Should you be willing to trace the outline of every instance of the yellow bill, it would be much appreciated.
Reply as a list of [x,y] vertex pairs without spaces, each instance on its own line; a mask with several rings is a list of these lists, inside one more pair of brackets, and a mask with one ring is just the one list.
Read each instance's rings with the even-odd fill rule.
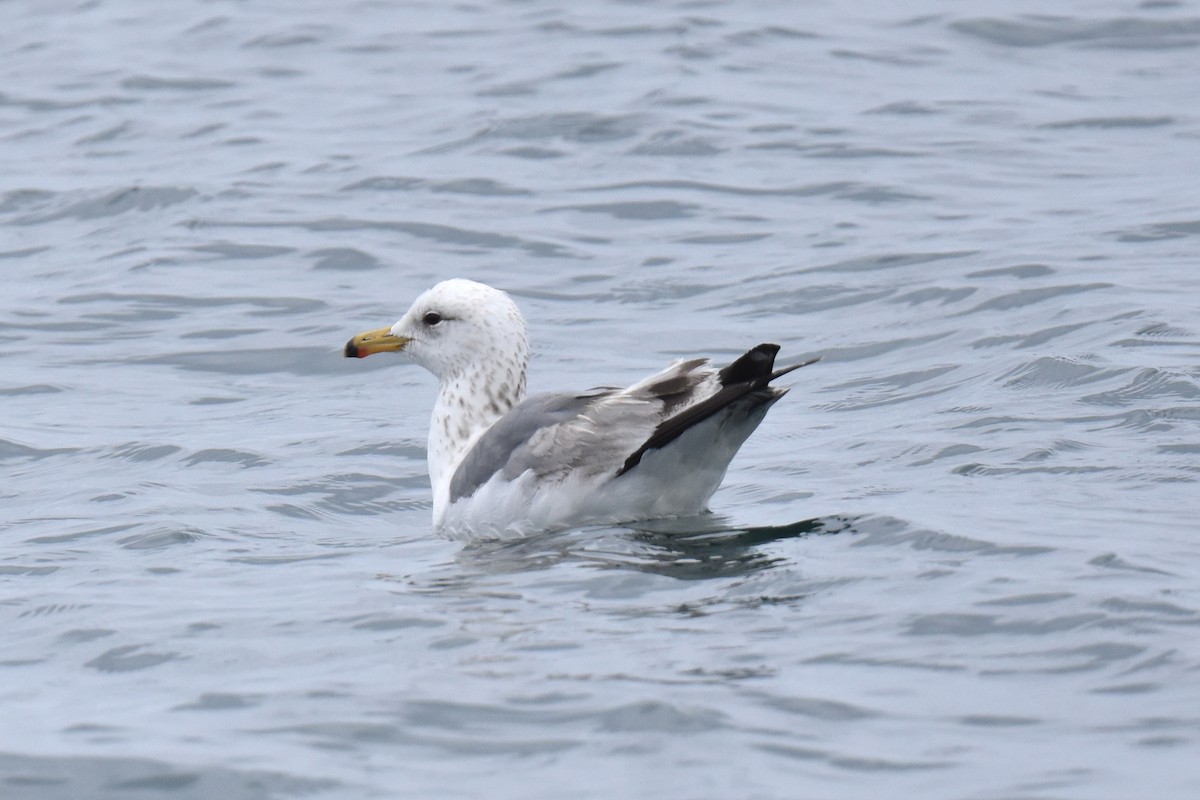
[[363,358],[376,353],[402,351],[410,340],[406,337],[392,335],[390,327],[361,333],[351,338],[345,346],[344,353],[345,357]]

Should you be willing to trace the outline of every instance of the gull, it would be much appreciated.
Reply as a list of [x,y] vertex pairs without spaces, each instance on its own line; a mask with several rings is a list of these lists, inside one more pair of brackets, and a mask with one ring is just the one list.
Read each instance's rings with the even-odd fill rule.
[[345,346],[344,356],[359,358],[382,352],[399,352],[433,373],[440,383],[429,430],[427,461],[433,496],[433,527],[442,534],[462,538],[499,538],[597,524],[611,524],[702,513],[723,479],[733,456],[787,389],[769,385],[774,380],[817,359],[774,370],[778,344],[762,343],[721,369],[710,366],[707,358],[682,359],[629,387],[524,395],[530,349],[526,320],[507,293],[473,280],[454,279],[441,282],[419,296],[395,325],[355,335]]

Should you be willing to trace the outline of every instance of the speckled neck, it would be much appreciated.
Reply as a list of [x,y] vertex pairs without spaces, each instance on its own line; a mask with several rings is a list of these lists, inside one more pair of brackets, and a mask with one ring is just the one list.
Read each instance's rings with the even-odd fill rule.
[[479,436],[524,398],[526,385],[527,348],[522,341],[519,350],[499,356],[493,353],[479,365],[442,378],[432,416],[428,446],[428,465],[433,492],[435,525],[442,517],[449,502],[449,485],[456,469]]

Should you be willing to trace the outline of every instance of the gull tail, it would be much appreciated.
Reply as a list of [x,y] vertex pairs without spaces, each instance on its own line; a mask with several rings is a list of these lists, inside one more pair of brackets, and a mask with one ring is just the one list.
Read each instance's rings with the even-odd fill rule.
[[617,475],[622,475],[637,466],[648,451],[664,448],[686,432],[721,412],[737,413],[747,421],[748,427],[741,439],[749,436],[769,407],[786,393],[787,389],[769,386],[772,381],[792,371],[819,361],[819,357],[797,364],[774,370],[774,360],[780,348],[778,344],[764,343],[755,347],[718,372],[721,388],[708,398],[664,420],[641,446],[627,458]]

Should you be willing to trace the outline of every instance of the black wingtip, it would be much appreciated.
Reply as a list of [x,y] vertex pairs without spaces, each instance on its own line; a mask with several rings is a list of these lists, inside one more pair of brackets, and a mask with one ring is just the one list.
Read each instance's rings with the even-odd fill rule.
[[765,385],[779,377],[802,367],[811,365],[822,359],[818,356],[798,364],[792,365],[773,371],[775,359],[780,349],[779,344],[763,343],[753,348],[733,362],[718,372],[722,386],[743,383],[753,383],[759,385]]
[[773,368],[775,358],[780,348],[779,344],[769,343],[762,343],[753,348],[733,362],[719,371],[719,379],[722,386],[741,383],[749,383],[768,380]]

